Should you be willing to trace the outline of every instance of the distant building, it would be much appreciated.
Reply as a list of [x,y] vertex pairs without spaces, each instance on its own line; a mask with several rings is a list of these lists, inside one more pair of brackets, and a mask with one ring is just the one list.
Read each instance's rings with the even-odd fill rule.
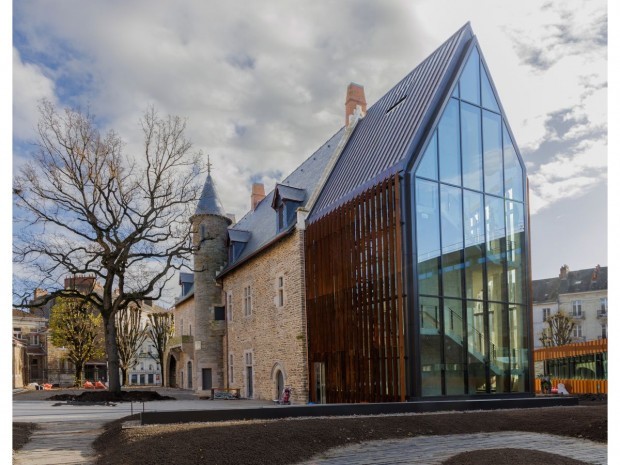
[[575,271],[571,271],[567,265],[562,265],[558,277],[532,281],[533,299],[533,313],[534,343],[537,348],[543,346],[540,340],[542,330],[547,326],[545,322],[547,318],[560,311],[572,318],[575,324],[572,336],[572,343],[606,339],[608,334],[608,268],[599,266]]
[[48,373],[48,320],[41,316],[17,309],[13,309],[12,319],[13,327],[13,388],[25,387],[30,383],[42,383],[47,381]]

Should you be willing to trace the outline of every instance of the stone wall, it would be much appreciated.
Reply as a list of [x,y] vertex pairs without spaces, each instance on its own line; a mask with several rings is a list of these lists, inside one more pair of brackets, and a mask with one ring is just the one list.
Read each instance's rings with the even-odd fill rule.
[[[308,385],[303,250],[303,231],[296,230],[280,241],[223,277],[224,301],[228,293],[232,293],[232,319],[228,322],[225,361],[227,381],[230,388],[241,388],[241,396],[248,397],[247,365],[250,361],[246,354],[250,353],[253,376],[253,399],[275,399],[278,395],[276,388],[278,371],[282,372],[285,386],[292,386],[292,400],[296,403],[306,403],[308,399]],[[251,314],[246,316],[244,306],[245,290],[248,286],[251,290]],[[279,287],[281,277],[283,281],[283,305],[280,306]],[[233,380],[230,379],[230,358],[232,354]]]

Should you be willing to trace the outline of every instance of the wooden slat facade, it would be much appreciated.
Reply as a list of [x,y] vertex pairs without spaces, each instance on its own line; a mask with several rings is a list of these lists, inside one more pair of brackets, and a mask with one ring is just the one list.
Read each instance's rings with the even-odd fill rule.
[[396,174],[364,192],[308,226],[306,232],[306,287],[310,399],[317,403],[315,363],[323,363],[325,370],[325,401],[329,403],[405,401],[405,345],[402,267],[400,197],[400,179]]

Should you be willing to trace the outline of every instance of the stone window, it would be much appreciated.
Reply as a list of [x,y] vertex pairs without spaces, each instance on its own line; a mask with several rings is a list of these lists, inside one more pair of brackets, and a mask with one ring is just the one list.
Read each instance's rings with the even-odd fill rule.
[[21,339],[22,335],[22,329],[19,327],[14,327],[13,330],[13,337],[18,338],[16,339]]
[[229,356],[229,383],[232,384],[234,383],[234,357],[232,353],[230,353]]
[[581,338],[582,336],[582,327],[580,324],[576,324],[573,329],[573,337],[577,338]]
[[246,286],[244,289],[244,312],[245,316],[250,316],[252,313],[252,303],[251,290],[251,286]]
[[607,326],[606,324],[602,324],[601,327],[601,338],[607,338]]
[[232,321],[233,319],[233,296],[232,291],[228,291],[227,296],[226,306],[227,308],[227,317],[228,321]]
[[603,312],[607,312],[608,302],[607,296],[602,298],[600,298],[600,310]]
[[279,307],[283,307],[284,305],[284,276],[278,276],[277,279],[277,306]]
[[543,308],[542,310],[543,322],[548,320],[550,316],[550,314],[551,308]]

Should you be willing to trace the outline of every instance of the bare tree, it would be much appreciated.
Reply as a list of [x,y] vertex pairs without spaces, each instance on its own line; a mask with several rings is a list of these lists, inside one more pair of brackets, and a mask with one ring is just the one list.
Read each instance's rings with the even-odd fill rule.
[[158,356],[158,360],[160,364],[162,374],[161,381],[161,386],[165,386],[165,362],[164,358],[168,343],[174,332],[174,318],[172,313],[152,313],[148,315],[149,320],[148,329],[148,337],[153,343]]
[[142,326],[142,311],[139,307],[131,306],[119,310],[115,315],[116,321],[116,333],[119,361],[119,365],[121,372],[121,385],[127,386],[127,372],[137,364],[137,355],[147,336],[147,330],[146,326]]
[[[67,296],[82,300],[100,310],[105,329],[105,344],[109,369],[109,390],[120,392],[118,351],[114,315],[120,310],[146,298],[159,299],[165,285],[174,275],[174,271],[191,262],[190,224],[188,220],[200,192],[202,168],[200,154],[191,152],[191,145],[185,136],[186,123],[182,118],[170,116],[162,119],[151,107],[140,121],[144,141],[139,157],[124,156],[122,139],[114,132],[100,133],[91,114],[69,109],[59,112],[49,101],[42,101],[39,107],[40,117],[38,125],[37,150],[32,159],[20,169],[14,183],[16,234],[13,255],[20,272],[39,277],[38,286],[52,291],[43,299],[48,301],[57,296]],[[66,274],[93,274],[103,287],[96,292],[81,294],[74,290],[63,289],[59,284]],[[16,290],[14,305],[22,307],[32,306],[23,294]]]
[[562,311],[557,312],[546,319],[547,327],[542,330],[541,335],[539,339],[544,347],[561,346],[572,342],[572,332],[576,323],[571,318]]
[[61,298],[56,300],[50,314],[50,322],[51,342],[58,347],[65,347],[67,351],[67,357],[75,367],[75,373],[74,384],[80,387],[83,380],[84,366],[87,361],[104,356],[102,340],[102,318],[86,305],[84,301],[77,299],[69,299]]

